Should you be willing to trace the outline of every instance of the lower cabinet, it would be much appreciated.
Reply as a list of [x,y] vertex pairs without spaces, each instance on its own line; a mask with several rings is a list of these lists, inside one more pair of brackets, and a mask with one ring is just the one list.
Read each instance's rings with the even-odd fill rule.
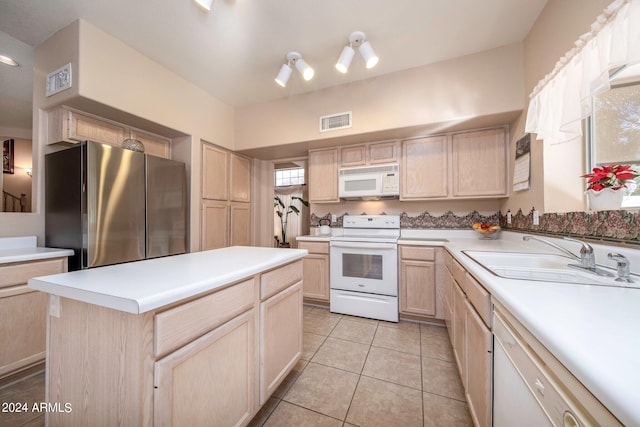
[[449,275],[444,285],[453,288],[445,293],[451,296],[451,320],[446,322],[453,349],[454,356],[461,378],[466,398],[474,425],[478,427],[488,427],[492,425],[492,377],[493,355],[493,340],[490,327],[491,319],[490,309],[491,305],[490,295],[470,274],[465,272],[464,268],[447,253],[445,263],[449,271]]
[[300,358],[302,354],[302,315],[303,285],[300,281],[262,302],[260,308],[260,405],[264,404],[288,374]]
[[303,260],[304,283],[303,288],[303,297],[307,300],[314,302],[318,302],[329,303],[329,276],[330,272],[329,267],[329,242],[318,242],[298,241],[298,249],[306,249],[310,252]]
[[246,246],[251,244],[250,203],[232,203],[223,201],[205,200],[202,203],[202,225],[201,246],[202,250],[216,249],[229,246]]
[[444,319],[444,314],[442,308],[437,310],[436,290],[437,286],[436,261],[436,248],[421,246],[399,245],[399,312],[410,317],[420,319]]
[[27,281],[33,277],[59,273],[67,271],[67,257],[53,259],[0,264],[0,380],[4,378],[10,381],[29,372],[30,368],[39,367],[44,369],[46,339],[47,294],[28,288]]
[[157,391],[154,397],[154,426],[205,426],[209,425],[230,426],[246,425],[253,415],[255,407],[255,377],[256,353],[255,310],[252,309],[208,333],[157,362],[154,369]]

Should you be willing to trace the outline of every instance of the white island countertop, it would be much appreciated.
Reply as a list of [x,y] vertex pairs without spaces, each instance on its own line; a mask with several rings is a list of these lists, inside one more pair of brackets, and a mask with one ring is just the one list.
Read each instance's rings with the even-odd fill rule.
[[95,268],[29,279],[28,287],[52,294],[122,311],[137,314],[143,313],[226,285],[261,272],[277,267],[304,257],[309,251],[296,249],[282,249],[255,247],[235,247],[185,254]]
[[73,250],[67,249],[40,247],[37,246],[37,240],[36,236],[26,236],[22,237],[6,237],[0,238],[0,264],[4,264],[18,262],[36,261],[46,259],[71,256],[74,254]]

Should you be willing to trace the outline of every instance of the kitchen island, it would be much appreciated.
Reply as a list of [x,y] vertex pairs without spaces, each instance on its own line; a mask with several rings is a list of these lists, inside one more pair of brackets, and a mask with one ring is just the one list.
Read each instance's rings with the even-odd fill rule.
[[29,281],[29,287],[50,293],[47,339],[47,381],[46,399],[51,409],[47,414],[47,425],[93,425],[124,426],[205,425],[234,426],[247,424],[298,361],[302,351],[302,258],[307,254],[305,250],[246,247],[232,247],[35,278]]

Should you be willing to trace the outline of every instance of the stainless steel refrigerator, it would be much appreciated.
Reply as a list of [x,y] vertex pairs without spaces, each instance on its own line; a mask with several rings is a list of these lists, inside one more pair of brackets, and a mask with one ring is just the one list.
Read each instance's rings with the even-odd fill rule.
[[182,253],[186,251],[187,228],[186,224],[187,208],[185,163],[85,140],[71,148],[45,155],[45,246],[74,249],[75,255],[69,259],[69,271]]

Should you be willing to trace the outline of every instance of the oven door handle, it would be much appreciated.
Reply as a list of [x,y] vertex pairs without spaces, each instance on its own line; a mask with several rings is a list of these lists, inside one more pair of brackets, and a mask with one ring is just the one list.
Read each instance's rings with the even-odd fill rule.
[[366,249],[374,250],[393,250],[397,249],[397,244],[393,243],[389,243],[357,242],[339,242],[331,241],[329,246],[340,248]]

